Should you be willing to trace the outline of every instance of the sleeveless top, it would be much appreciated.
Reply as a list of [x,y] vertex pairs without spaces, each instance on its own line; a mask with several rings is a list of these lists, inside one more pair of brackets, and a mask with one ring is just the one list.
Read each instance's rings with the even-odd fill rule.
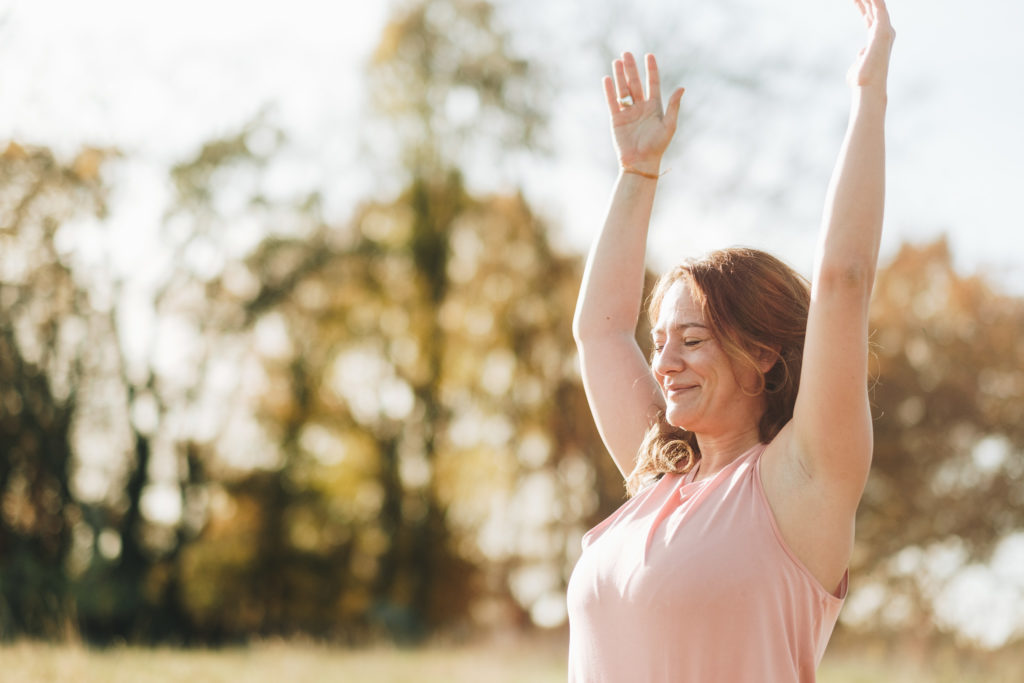
[[792,553],[781,536],[760,481],[760,457],[766,445],[759,444],[707,479],[694,482],[694,473],[664,475],[583,536],[583,552],[567,585],[570,630],[569,681],[576,683],[692,682],[697,683],[773,683],[812,682],[846,595],[849,574],[845,574],[835,595],[829,593]]

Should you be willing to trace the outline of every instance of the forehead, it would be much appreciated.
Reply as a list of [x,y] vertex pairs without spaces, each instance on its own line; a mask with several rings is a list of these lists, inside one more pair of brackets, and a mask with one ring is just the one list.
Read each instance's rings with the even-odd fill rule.
[[702,326],[706,326],[703,310],[699,303],[695,300],[687,283],[683,279],[671,284],[660,304],[655,329],[665,330],[682,325],[696,324]]

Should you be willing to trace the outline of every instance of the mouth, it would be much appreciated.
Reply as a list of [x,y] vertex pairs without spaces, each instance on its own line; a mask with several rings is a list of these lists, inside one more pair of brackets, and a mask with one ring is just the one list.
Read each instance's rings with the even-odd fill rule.
[[688,385],[686,386],[679,386],[667,387],[665,391],[666,396],[672,397],[676,397],[684,394],[699,387],[696,385]]

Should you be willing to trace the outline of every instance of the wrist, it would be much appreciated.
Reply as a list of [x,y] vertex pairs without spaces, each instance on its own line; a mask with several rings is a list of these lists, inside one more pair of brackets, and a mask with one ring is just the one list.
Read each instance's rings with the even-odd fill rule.
[[885,104],[887,101],[887,85],[884,80],[880,83],[876,82],[872,82],[861,84],[854,84],[851,89],[855,100]]
[[885,87],[871,86],[857,86],[853,88],[851,106],[856,110],[877,111],[884,112],[887,108],[888,97]]
[[663,173],[654,173],[641,170],[629,165],[624,164],[620,166],[620,175],[631,174],[655,181],[659,179]]
[[646,157],[640,156],[622,155],[619,159],[619,168],[624,170],[628,169],[632,172],[639,172],[640,176],[649,174],[655,176],[660,175],[661,157]]
[[662,174],[662,160],[658,159],[652,160],[631,160],[624,158],[618,161],[618,169],[625,173],[632,173],[649,178],[656,178]]

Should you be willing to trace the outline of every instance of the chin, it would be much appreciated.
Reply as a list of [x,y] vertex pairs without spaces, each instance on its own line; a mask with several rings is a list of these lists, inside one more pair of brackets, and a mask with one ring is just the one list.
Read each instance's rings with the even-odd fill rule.
[[686,413],[685,411],[673,410],[670,408],[666,410],[665,417],[666,420],[671,426],[684,429],[688,431],[693,431],[692,425],[693,423],[693,416]]

